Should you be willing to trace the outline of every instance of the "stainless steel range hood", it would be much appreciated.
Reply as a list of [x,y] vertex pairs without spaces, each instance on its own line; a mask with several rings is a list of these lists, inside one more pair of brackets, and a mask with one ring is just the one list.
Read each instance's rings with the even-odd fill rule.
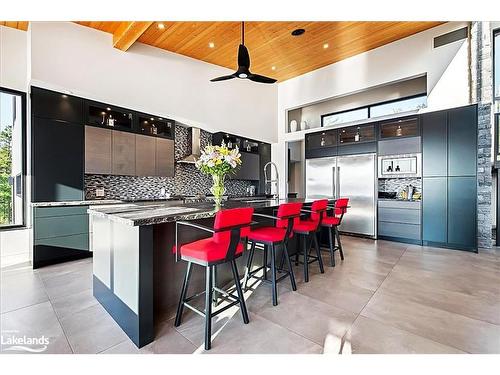
[[200,157],[201,153],[201,129],[193,127],[189,129],[188,140],[188,144],[191,144],[190,154],[182,159],[177,162],[179,163],[194,164],[196,160]]

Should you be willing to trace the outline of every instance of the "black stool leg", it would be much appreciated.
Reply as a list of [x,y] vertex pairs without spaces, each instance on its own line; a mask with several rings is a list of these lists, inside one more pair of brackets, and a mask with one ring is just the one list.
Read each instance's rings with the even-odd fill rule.
[[296,245],[295,260],[295,265],[298,266],[299,264],[299,248],[300,244],[299,243],[299,239],[300,235],[296,235],[298,236],[295,236]]
[[249,324],[249,319],[243,293],[241,286],[238,272],[237,267],[235,260],[234,260],[230,262],[237,292],[239,300],[241,313],[242,313],[242,317],[245,324]]
[[263,260],[263,267],[264,265],[263,273],[264,271],[263,276],[264,280],[267,280],[267,273],[268,255],[268,245],[264,245]]
[[293,270],[292,265],[286,244],[283,244],[283,253],[287,261],[287,263],[289,270],[288,269],[292,288],[293,291],[296,291],[297,289],[296,283]]
[[331,262],[331,266],[334,267],[335,267],[335,261],[334,248],[335,244],[334,244],[332,232],[334,230],[333,226],[332,228],[328,228],[329,240],[329,246]]
[[[212,271],[212,284],[213,288],[217,287],[217,267],[218,266],[214,265]],[[212,301],[215,308],[218,304],[218,292],[215,290],[213,290]]]
[[252,242],[250,251],[248,255],[245,273],[243,284],[243,288],[246,292],[247,288],[247,283],[250,275],[253,259],[254,254],[255,250],[255,246],[256,246],[255,242]]
[[175,320],[174,326],[176,327],[180,326],[182,318],[182,315],[184,307],[184,302],[186,298],[187,291],[192,269],[192,263],[188,261],[185,277],[184,279],[180,297]]
[[272,244],[270,245],[271,249],[271,267],[272,287],[272,294],[273,306],[275,306],[278,304],[277,295],[276,271],[276,261],[275,246],[276,245]]
[[318,233],[314,233],[313,235],[314,245],[315,243],[316,252],[318,259],[320,271],[322,273],[324,273],[324,268],[321,253],[318,241],[317,234]]
[[206,279],[205,302],[205,350],[210,350],[211,346],[211,325],[212,303],[212,266],[206,266]]
[[337,227],[335,227],[335,231],[338,244],[341,260],[344,260],[344,256],[340,239],[340,235]]
[[303,242],[304,248],[303,250],[304,254],[303,265],[304,277],[304,281],[307,282],[309,281],[308,264],[308,256],[309,250],[307,246],[307,235],[304,235],[304,239]]

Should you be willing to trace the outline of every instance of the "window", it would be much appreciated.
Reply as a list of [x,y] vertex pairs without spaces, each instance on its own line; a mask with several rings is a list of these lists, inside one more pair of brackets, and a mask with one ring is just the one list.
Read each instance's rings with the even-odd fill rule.
[[361,120],[369,118],[368,112],[368,108],[366,107],[364,108],[357,109],[346,111],[340,112],[328,115],[322,117],[322,126],[329,126],[349,122]]
[[25,164],[25,94],[22,93],[0,88],[0,227],[11,226],[18,226],[24,224],[24,186]]
[[360,108],[323,115],[321,121],[321,126],[328,126],[379,117],[393,114],[402,113],[427,107],[427,97],[426,93],[421,95],[399,99],[388,102],[373,105]]
[[495,100],[500,100],[500,30],[496,30],[494,36],[494,86]]
[[417,97],[409,98],[390,102],[378,105],[370,106],[370,117],[377,117],[406,112],[423,108],[427,106],[427,95],[423,95]]

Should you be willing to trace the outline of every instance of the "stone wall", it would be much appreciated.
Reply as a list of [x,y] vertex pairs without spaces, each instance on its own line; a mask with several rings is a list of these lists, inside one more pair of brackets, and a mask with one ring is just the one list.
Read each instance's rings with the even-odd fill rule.
[[493,212],[492,207],[492,158],[491,154],[492,146],[492,123],[493,119],[491,111],[493,92],[492,67],[492,48],[491,31],[489,22],[473,22],[471,25],[470,57],[471,55],[471,101],[478,104],[478,159],[477,163],[478,181],[477,191],[478,195],[478,214],[477,218],[478,232],[478,247],[491,248],[493,243],[492,238],[492,216]]

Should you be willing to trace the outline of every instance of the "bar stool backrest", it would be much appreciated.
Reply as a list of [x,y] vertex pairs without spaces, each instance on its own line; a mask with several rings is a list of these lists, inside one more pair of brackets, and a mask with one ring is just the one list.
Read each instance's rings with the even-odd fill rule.
[[320,199],[322,200],[317,200],[312,203],[311,208],[312,213],[311,214],[311,220],[319,224],[320,221],[324,211],[327,209],[328,203],[328,199]]
[[[291,216],[297,216],[294,219],[294,223],[297,223],[300,219],[300,215],[303,204],[301,203],[284,203],[279,206],[277,214],[277,218],[283,218]],[[276,220],[276,227],[283,228],[287,228],[288,223],[288,219]]]
[[[244,208],[240,208],[221,210],[216,213],[214,224],[214,229],[216,232],[213,236],[214,242],[221,243],[229,243],[231,236],[231,231],[232,227],[241,227],[240,232],[240,237],[246,237],[249,233],[254,209],[250,207],[246,207]],[[227,228],[227,230],[217,232],[218,230]],[[248,224],[248,226],[244,225]]]
[[337,216],[341,216],[347,212],[348,202],[349,204],[349,198],[340,198],[336,200],[335,205],[335,215]]

